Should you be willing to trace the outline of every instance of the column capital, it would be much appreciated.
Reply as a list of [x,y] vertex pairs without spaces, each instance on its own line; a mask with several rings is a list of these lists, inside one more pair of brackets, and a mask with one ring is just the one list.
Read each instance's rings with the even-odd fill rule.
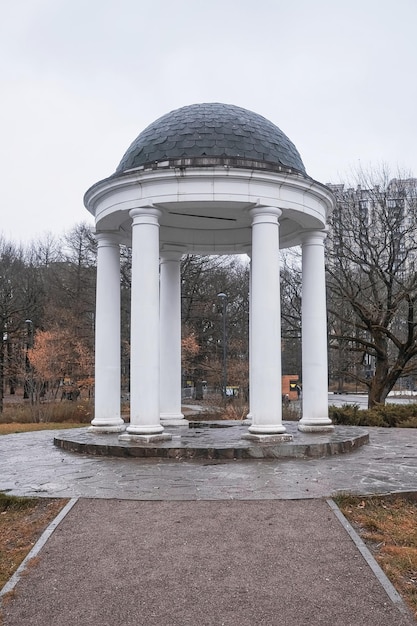
[[152,206],[144,206],[129,210],[129,215],[132,219],[132,225],[139,224],[152,224],[159,225],[159,220],[162,215],[162,211],[159,209]]
[[328,229],[327,229],[316,230],[304,231],[301,235],[300,239],[302,244],[319,245],[323,245],[328,233]]
[[96,241],[97,241],[98,247],[113,246],[119,246],[122,241],[122,237],[119,231],[97,231],[93,234]]
[[182,257],[185,253],[185,251],[182,246],[168,246],[170,247],[163,246],[160,251],[160,264],[167,262],[174,261],[180,261]]
[[282,214],[282,210],[276,207],[264,206],[257,206],[249,210],[249,213],[252,219],[252,225],[256,224],[265,223],[269,223],[278,224],[279,219]]

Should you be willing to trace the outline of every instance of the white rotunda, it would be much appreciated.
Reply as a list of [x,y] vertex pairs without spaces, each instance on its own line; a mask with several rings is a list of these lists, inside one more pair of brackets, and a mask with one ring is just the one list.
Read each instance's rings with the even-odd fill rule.
[[286,439],[286,429],[282,422],[281,376],[280,249],[300,245],[302,250],[302,416],[298,429],[308,432],[333,430],[333,426],[328,416],[327,345],[324,252],[327,217],[334,203],[330,189],[308,177],[297,149],[280,129],[260,115],[233,105],[212,103],[187,106],[166,114],[143,131],[127,150],[114,174],[92,186],[85,194],[85,205],[95,218],[98,246],[97,275],[95,378],[95,415],[90,429],[97,432],[116,432],[124,430],[120,407],[120,243],[132,246],[130,423],[120,439],[130,441],[153,441],[170,437],[164,431],[164,424],[176,424],[185,421],[181,412],[181,366],[180,261],[183,254],[222,254],[247,253],[251,260],[250,315],[250,423],[248,437],[261,441]]

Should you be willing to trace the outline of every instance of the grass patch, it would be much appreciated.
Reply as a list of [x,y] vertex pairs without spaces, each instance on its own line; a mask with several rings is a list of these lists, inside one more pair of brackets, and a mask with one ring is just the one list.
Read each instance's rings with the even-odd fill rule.
[[76,402],[66,400],[62,401],[41,403],[32,405],[28,402],[6,403],[2,414],[0,414],[0,423],[48,423],[53,422],[86,424],[92,420],[93,412],[92,402],[88,400],[83,399]]
[[366,498],[342,495],[334,498],[342,512],[365,542],[379,564],[412,611],[417,619],[417,499],[404,496],[386,496]]
[[70,401],[53,401],[32,405],[27,401],[13,402],[5,403],[3,412],[0,415],[0,435],[4,435],[43,430],[57,430],[71,428],[78,428],[91,422],[93,411],[92,402],[86,399],[83,399],[76,402]]
[[51,422],[47,423],[0,423],[0,435],[6,435],[27,432],[31,432],[45,430],[60,430],[70,428],[79,428],[83,426],[83,424],[77,423],[62,423]]
[[36,498],[14,496],[0,492],[0,514],[5,514],[3,513],[12,510],[23,510],[28,508],[34,505],[36,501]]
[[7,582],[30,551],[42,533],[69,500],[63,499],[31,498],[16,497],[6,494],[0,493],[0,589]]

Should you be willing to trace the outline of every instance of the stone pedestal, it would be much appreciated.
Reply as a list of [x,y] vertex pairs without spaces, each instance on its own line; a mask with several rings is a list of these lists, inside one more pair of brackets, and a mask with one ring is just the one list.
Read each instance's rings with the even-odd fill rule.
[[154,434],[147,435],[143,434],[134,434],[127,432],[119,435],[118,440],[122,442],[143,443],[141,444],[156,443],[172,440],[172,436],[166,433]]
[[285,433],[277,434],[255,434],[249,433],[242,436],[242,439],[246,439],[254,442],[261,443],[269,444],[276,443],[282,443],[289,442],[293,441],[293,435]]

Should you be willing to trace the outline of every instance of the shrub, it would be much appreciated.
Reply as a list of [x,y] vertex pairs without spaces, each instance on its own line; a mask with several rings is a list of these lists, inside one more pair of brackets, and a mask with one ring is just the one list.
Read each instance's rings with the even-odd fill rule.
[[367,410],[360,410],[359,405],[344,405],[341,407],[329,406],[329,416],[335,425],[377,426],[384,427],[390,427],[417,428],[417,404],[402,405],[394,404],[381,405]]
[[287,404],[289,405],[283,405],[282,410],[282,419],[285,421],[297,421],[300,419],[301,415],[301,409],[299,405],[298,406],[291,403]]

